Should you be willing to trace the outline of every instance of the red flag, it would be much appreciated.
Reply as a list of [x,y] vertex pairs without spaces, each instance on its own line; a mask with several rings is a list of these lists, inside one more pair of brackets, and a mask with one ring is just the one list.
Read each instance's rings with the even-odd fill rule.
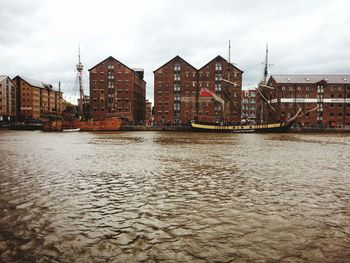
[[213,94],[206,89],[201,89],[200,93],[200,97],[213,97]]

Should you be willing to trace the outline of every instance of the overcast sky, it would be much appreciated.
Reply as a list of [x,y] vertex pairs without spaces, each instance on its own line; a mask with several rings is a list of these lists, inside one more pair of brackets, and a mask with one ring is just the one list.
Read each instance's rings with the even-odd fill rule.
[[[269,43],[271,69],[269,73],[276,74],[306,73],[319,74],[350,74],[350,2],[338,0],[329,1],[317,0],[288,1],[278,0],[253,1],[219,0],[131,0],[124,1],[51,0],[0,0],[0,74],[6,74],[12,77],[22,75],[51,83],[57,87],[60,80],[66,97],[71,99],[79,95],[74,85],[76,76],[75,65],[77,61],[78,43],[80,43],[86,78],[89,69],[110,55],[132,68],[137,67],[144,68],[147,85],[147,98],[153,101],[153,71],[178,54],[198,69],[219,54],[228,59],[228,40],[231,40],[231,59],[243,72],[243,87],[254,86],[261,80],[266,43]],[[88,93],[87,83],[85,88]]]

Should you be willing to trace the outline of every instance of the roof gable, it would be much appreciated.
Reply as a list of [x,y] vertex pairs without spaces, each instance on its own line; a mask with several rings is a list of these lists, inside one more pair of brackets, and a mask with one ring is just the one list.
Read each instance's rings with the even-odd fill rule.
[[133,71],[132,69],[127,66],[123,63],[116,59],[112,56],[110,56],[108,57],[97,64],[91,68],[87,70],[89,71],[93,69],[107,61],[112,59],[113,60],[116,62],[117,62],[130,70]]
[[8,79],[15,87],[16,85],[15,84],[9,76],[5,75],[0,75],[0,81],[2,81],[6,79]]
[[141,78],[140,73],[137,73],[136,70],[141,70],[139,69],[133,69],[129,67],[123,63],[116,59],[112,56],[110,56],[108,57],[97,64],[88,70],[89,71],[90,71],[100,65],[109,60],[111,60],[111,59],[127,68],[128,69],[132,72],[139,78],[144,82],[146,83],[142,77]]
[[157,69],[152,72],[154,73],[156,72],[160,69],[164,67],[169,64],[175,60],[179,60],[177,59],[181,60],[194,69],[197,70],[194,66],[189,63],[181,57],[178,55],[176,55],[176,56],[161,66]]
[[233,64],[228,62],[227,60],[222,57],[222,56],[219,55],[217,56],[211,60],[199,69],[200,70],[201,70],[213,62],[213,61],[218,60],[225,61],[225,62],[230,64],[236,69],[242,73],[244,72]]

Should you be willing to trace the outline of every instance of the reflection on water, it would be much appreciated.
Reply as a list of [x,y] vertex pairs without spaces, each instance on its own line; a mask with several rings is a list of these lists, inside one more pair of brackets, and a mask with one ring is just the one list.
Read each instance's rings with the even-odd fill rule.
[[0,132],[0,261],[9,262],[127,262],[143,261],[200,262],[350,262],[350,136],[325,134],[209,134],[153,132],[81,133]]

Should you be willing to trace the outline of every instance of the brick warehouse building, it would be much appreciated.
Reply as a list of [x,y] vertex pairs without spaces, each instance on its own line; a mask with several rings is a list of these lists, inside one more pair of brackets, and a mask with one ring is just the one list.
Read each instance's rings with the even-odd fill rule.
[[0,75],[0,123],[3,122],[12,122],[18,120],[17,101],[17,92],[18,88],[17,87],[8,76],[2,75]]
[[114,58],[110,56],[89,70],[90,74],[90,116],[95,120],[103,120],[114,117],[124,118],[130,121],[139,122],[145,119],[145,109],[146,83],[143,79],[144,74],[143,69],[132,69]]
[[20,116],[20,120],[41,119],[46,119],[48,116],[53,115],[57,116],[62,114],[62,92],[55,90],[52,85],[44,82],[21,76],[16,76],[13,80],[19,90],[17,94],[18,98],[17,109]]
[[275,88],[270,90],[266,94],[272,105],[275,111],[268,107],[268,117],[271,121],[286,120],[295,114],[300,107],[305,114],[298,119],[298,125],[303,126],[341,127],[339,128],[350,127],[350,75],[272,75],[269,80],[267,85]]
[[145,107],[145,121],[146,125],[150,125],[152,121],[152,102],[151,102],[148,100],[146,100]]
[[176,56],[158,69],[154,71],[154,120],[155,124],[160,123],[170,123],[180,120],[184,122],[188,120],[193,120],[196,109],[195,108],[195,101],[197,84],[198,78],[197,73],[197,69],[180,57]]
[[250,89],[248,90],[242,90],[242,107],[241,118],[243,119],[247,119],[255,122],[256,118],[256,95],[257,91],[254,89]]
[[[176,56],[158,69],[154,71],[154,117],[155,123],[187,123],[194,119],[211,122],[217,121],[240,122],[242,74],[244,72],[239,69],[220,56],[218,56],[199,69],[197,69],[180,57]],[[199,94],[204,90],[224,100],[224,104],[214,100],[213,97],[200,97]]]

